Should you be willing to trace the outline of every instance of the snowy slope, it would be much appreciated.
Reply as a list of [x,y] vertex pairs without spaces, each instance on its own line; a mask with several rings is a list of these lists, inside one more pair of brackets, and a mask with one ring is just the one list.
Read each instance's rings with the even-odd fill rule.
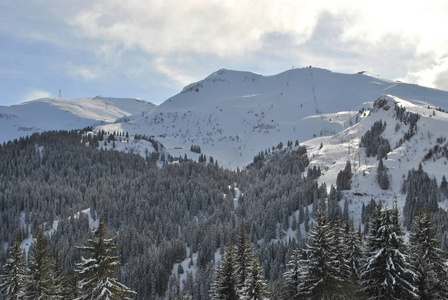
[[0,142],[11,140],[22,136],[31,135],[32,133],[50,130],[65,130],[78,129],[103,123],[110,123],[115,121],[119,118],[127,117],[136,114],[150,112],[156,105],[140,100],[133,99],[96,97],[94,98],[67,99],[55,98],[47,98],[39,99],[8,107],[0,106]]
[[190,150],[191,145],[199,145],[203,153],[216,159],[221,166],[234,169],[247,165],[259,151],[289,140],[302,142],[320,136],[333,135],[347,128],[356,121],[357,114],[360,109],[371,107],[374,100],[386,93],[406,100],[415,105],[448,108],[448,92],[357,74],[341,74],[315,68],[291,69],[275,76],[264,76],[248,72],[233,71],[222,69],[212,74],[203,80],[185,87],[182,92],[169,99],[144,116],[134,116],[132,120],[96,127],[108,131],[120,131],[156,137],[167,149],[172,156],[180,156],[196,157]]

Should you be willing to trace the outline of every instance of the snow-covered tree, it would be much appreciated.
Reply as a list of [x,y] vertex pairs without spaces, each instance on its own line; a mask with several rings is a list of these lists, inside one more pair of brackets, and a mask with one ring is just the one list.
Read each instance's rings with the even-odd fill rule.
[[52,295],[53,278],[51,271],[51,262],[48,242],[46,237],[41,230],[39,231],[36,237],[36,241],[31,246],[29,252],[28,262],[31,273],[31,279],[27,288],[26,297],[32,299],[49,299]]
[[314,224],[309,234],[307,247],[308,259],[304,261],[304,270],[301,277],[302,282],[299,284],[298,291],[299,296],[305,299],[326,299],[329,297],[336,299],[342,298],[344,292],[342,289],[343,281],[339,274],[333,231],[330,227],[329,220],[322,206],[317,212],[315,218],[316,223]]
[[267,283],[263,276],[263,270],[259,263],[258,259],[253,252],[249,259],[248,270],[246,279],[242,288],[238,291],[239,295],[239,299],[244,300],[260,300],[267,299],[268,294],[267,287]]
[[446,264],[446,254],[438,247],[439,242],[436,238],[436,228],[428,210],[422,212],[414,218],[413,231],[410,236],[410,260],[413,270],[416,275],[415,282],[420,298],[424,300],[433,299],[448,299],[448,289],[446,285],[448,278]]
[[346,246],[345,258],[346,258],[350,271],[349,279],[353,288],[353,291],[356,292],[359,288],[359,282],[364,255],[365,250],[362,243],[362,237],[360,232],[356,232],[354,225],[353,219],[349,219],[346,223],[344,227],[344,242]]
[[8,258],[2,268],[1,278],[2,282],[0,285],[0,291],[3,295],[5,300],[13,300],[24,299],[25,293],[25,289],[28,284],[29,278],[29,271],[25,263],[24,258],[25,256],[23,251],[20,246],[20,242],[16,241],[10,248],[8,254]]
[[237,291],[242,289],[248,275],[249,269],[249,264],[253,250],[247,234],[245,230],[245,226],[243,222],[240,225],[239,234],[237,237],[237,239],[234,252],[235,256],[235,275]]
[[118,281],[114,276],[116,270],[119,265],[119,260],[118,256],[112,256],[112,252],[116,247],[114,240],[116,238],[106,238],[107,229],[104,221],[100,217],[98,229],[93,230],[94,238],[87,241],[89,245],[76,248],[90,253],[90,258],[87,259],[82,256],[82,262],[76,264],[75,272],[79,275],[80,279],[78,283],[78,288],[79,300],[90,299],[100,300],[101,299],[128,299],[136,293]]
[[368,239],[369,240],[367,258],[363,267],[362,278],[363,291],[369,299],[413,299],[418,297],[415,286],[411,282],[415,274],[411,271],[411,267],[409,263],[403,238],[404,234],[403,229],[399,223],[398,210],[396,207],[392,208],[387,207],[383,208],[378,212],[378,205],[374,212],[369,234]]
[[215,300],[234,300],[238,299],[237,294],[236,288],[235,269],[235,257],[234,253],[233,246],[227,246],[224,254],[221,261],[218,264],[215,274],[214,281],[212,285],[211,292],[211,298]]
[[287,265],[288,270],[284,273],[285,283],[285,289],[284,294],[286,299],[299,299],[298,292],[298,287],[301,283],[301,278],[303,270],[301,259],[302,261],[301,250],[295,249],[292,253],[291,258]]
[[64,268],[62,264],[62,260],[61,256],[57,250],[56,250],[53,256],[53,260],[51,264],[51,267],[53,279],[51,290],[52,299],[70,299],[72,295],[71,294],[71,286],[70,281],[65,272]]

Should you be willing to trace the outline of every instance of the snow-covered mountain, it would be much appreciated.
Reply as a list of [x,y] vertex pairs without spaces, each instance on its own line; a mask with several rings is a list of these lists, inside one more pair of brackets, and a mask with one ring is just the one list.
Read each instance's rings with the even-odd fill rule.
[[[291,69],[275,76],[264,76],[248,72],[233,71],[222,69],[212,74],[203,80],[185,87],[182,92],[174,96],[143,116],[140,114],[124,121],[96,127],[107,132],[119,131],[153,136],[165,146],[168,153],[175,157],[186,155],[190,158],[197,159],[199,155],[189,151],[192,145],[199,145],[203,153],[216,159],[221,166],[232,168],[247,166],[258,152],[289,140],[303,142],[319,136],[332,136],[341,132],[365,117],[358,112],[363,108],[371,108],[374,101],[386,93],[407,101],[408,106],[433,109],[448,107],[448,92],[382,79],[361,74],[341,74],[315,68]],[[359,134],[363,134],[370,125],[365,128],[352,128]]]
[[147,102],[135,99],[114,98],[98,97],[92,98],[69,99],[57,98],[43,98],[8,107],[4,106],[0,106],[0,142],[3,142],[38,132],[53,130],[65,130],[78,129],[90,126],[113,122],[120,118],[124,119],[132,115],[147,113],[154,109],[155,105]]

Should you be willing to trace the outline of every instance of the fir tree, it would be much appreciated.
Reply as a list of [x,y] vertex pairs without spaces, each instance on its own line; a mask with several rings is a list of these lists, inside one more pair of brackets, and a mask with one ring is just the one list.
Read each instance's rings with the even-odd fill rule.
[[56,250],[53,256],[53,260],[51,264],[51,268],[53,276],[53,283],[51,289],[51,294],[53,299],[71,299],[72,295],[71,294],[71,285],[69,277],[66,274],[64,268],[62,264],[62,259],[60,255],[58,250]]
[[375,211],[374,218],[378,218],[378,220],[372,220],[370,233],[368,238],[370,243],[365,264],[363,268],[362,277],[363,292],[367,295],[368,299],[408,299],[417,298],[416,289],[412,284],[412,278],[414,275],[410,268],[403,238],[404,232],[401,226],[398,222],[398,209],[385,207],[379,213]]
[[346,246],[345,258],[346,258],[350,271],[349,279],[355,293],[360,289],[359,283],[364,255],[365,250],[362,243],[362,239],[361,234],[355,231],[353,219],[351,219],[345,224],[344,237],[344,242]]
[[240,225],[240,229],[239,234],[237,237],[237,241],[235,247],[235,268],[236,284],[237,290],[241,290],[243,287],[248,275],[247,274],[249,270],[249,264],[250,258],[252,254],[252,247],[249,240],[245,230],[245,226],[243,222]]
[[338,267],[336,259],[336,252],[333,232],[330,227],[328,217],[325,212],[322,206],[316,214],[315,220],[317,224],[314,224],[309,234],[307,248],[308,258],[305,262],[304,270],[301,276],[302,283],[299,284],[298,296],[307,299],[325,299],[330,297],[333,299],[338,299],[343,297],[343,292],[341,289],[343,281],[338,273]]
[[88,299],[93,299],[97,300],[104,299],[128,299],[136,293],[118,281],[114,276],[116,270],[119,265],[119,258],[116,256],[112,256],[112,252],[116,247],[114,242],[115,238],[106,238],[107,229],[104,221],[100,218],[98,228],[93,231],[94,239],[88,239],[89,246],[82,246],[76,248],[90,253],[91,257],[86,259],[82,256],[82,262],[76,264],[75,272],[79,274],[80,278],[78,284],[79,296],[77,299],[81,300]]
[[27,298],[36,299],[49,299],[52,294],[53,280],[51,272],[51,265],[49,247],[47,239],[41,230],[37,233],[36,241],[31,246],[29,252],[29,259],[28,257],[29,268],[31,272],[31,279],[28,287],[27,288]]
[[227,246],[225,253],[222,259],[219,263],[217,268],[215,272],[215,278],[211,290],[211,298],[215,300],[237,300],[236,286],[236,282],[234,274],[235,272],[235,258],[233,248],[232,246]]
[[29,280],[29,271],[24,261],[25,256],[23,251],[20,246],[20,242],[16,241],[10,248],[8,254],[8,258],[3,266],[1,275],[2,283],[0,286],[0,291],[4,296],[3,300],[11,300],[24,299],[25,293],[26,292],[25,288]]
[[287,265],[288,269],[284,274],[285,282],[285,289],[284,293],[285,295],[285,299],[299,299],[298,292],[298,287],[301,283],[301,275],[304,271],[301,263],[301,255],[300,250],[296,249],[292,253],[291,259]]
[[389,188],[389,184],[390,184],[388,175],[387,174],[387,170],[384,166],[383,161],[384,160],[380,159],[379,164],[377,170],[377,181],[381,189],[386,190],[390,189]]
[[448,279],[446,265],[446,254],[438,247],[439,242],[436,238],[436,228],[428,210],[422,211],[414,218],[413,231],[410,236],[410,260],[413,270],[416,275],[415,284],[418,290],[418,294],[422,300],[437,299],[448,299],[448,289],[446,286]]
[[252,253],[249,258],[248,270],[246,279],[242,288],[239,292],[239,299],[244,300],[260,300],[267,299],[268,292],[267,289],[267,283],[265,279],[264,281],[263,274],[263,270],[260,265],[257,257]]

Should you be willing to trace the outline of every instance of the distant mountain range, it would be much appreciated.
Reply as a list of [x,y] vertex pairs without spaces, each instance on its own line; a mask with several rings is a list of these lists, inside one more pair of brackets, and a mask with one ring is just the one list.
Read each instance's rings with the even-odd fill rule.
[[[213,73],[205,79],[187,86],[178,94],[168,99],[158,106],[140,100],[97,97],[93,98],[67,99],[44,98],[8,107],[0,107],[0,140],[4,141],[40,131],[73,129],[94,126],[96,131],[129,133],[131,137],[137,134],[151,136],[165,146],[165,152],[173,157],[185,156],[197,160],[200,154],[191,150],[193,146],[199,146],[202,154],[217,160],[220,166],[233,169],[246,167],[260,151],[297,141],[307,146],[311,164],[320,166],[324,171],[319,180],[331,184],[335,183],[337,172],[343,169],[347,160],[351,160],[355,173],[353,188],[367,195],[380,193],[376,186],[373,190],[369,187],[375,182],[377,160],[373,157],[366,157],[364,148],[359,147],[362,136],[380,119],[387,124],[382,136],[389,141],[392,148],[385,164],[390,171],[391,193],[397,193],[404,175],[410,168],[416,168],[423,161],[426,170],[440,181],[443,175],[448,175],[446,168],[441,168],[448,160],[442,156],[435,160],[422,160],[430,148],[437,144],[436,138],[446,135],[448,128],[448,115],[442,111],[448,110],[448,92],[365,75],[364,73],[342,74],[316,68],[290,69],[274,76],[265,76],[252,73],[222,69]],[[395,104],[421,116],[414,136],[400,145],[399,141],[409,129],[409,125],[399,120],[394,109]],[[381,97],[388,104],[381,108],[373,106],[374,101]]]

